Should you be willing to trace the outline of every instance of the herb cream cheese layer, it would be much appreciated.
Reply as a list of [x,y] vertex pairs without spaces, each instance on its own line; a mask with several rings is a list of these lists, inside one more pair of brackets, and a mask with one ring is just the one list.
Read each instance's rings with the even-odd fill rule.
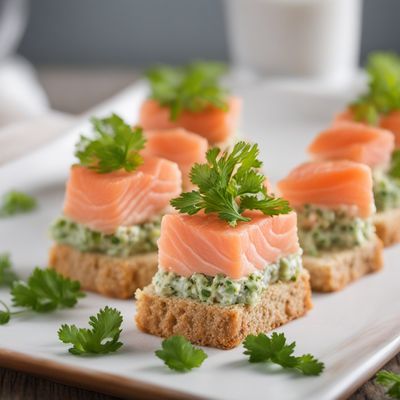
[[348,209],[344,208],[334,209],[322,208],[311,205],[305,205],[302,209],[297,211],[298,217],[298,229],[300,244],[305,254],[312,255],[318,255],[320,251],[325,251],[350,248],[362,245],[371,239],[375,230],[371,219],[362,219],[351,214]]
[[400,180],[392,177],[384,172],[382,171],[373,171],[373,188],[375,204],[378,212],[381,212],[400,207]]
[[260,300],[263,290],[269,285],[279,281],[285,281],[296,280],[299,273],[302,267],[301,254],[296,254],[281,258],[275,263],[268,264],[263,271],[256,271],[245,277],[235,280],[221,274],[212,277],[197,272],[189,277],[184,277],[171,272],[159,270],[153,278],[153,284],[156,294],[169,297],[174,296],[193,299],[204,303],[213,304],[215,303],[227,306],[237,304],[247,304],[251,305],[255,304]]
[[83,252],[96,252],[106,254],[112,256],[127,257],[137,254],[149,252],[157,250],[157,241],[160,235],[160,227],[161,217],[142,224],[128,227],[118,227],[114,234],[106,234],[92,230],[65,217],[61,217],[54,222],[51,228],[51,237],[58,243],[69,245]]

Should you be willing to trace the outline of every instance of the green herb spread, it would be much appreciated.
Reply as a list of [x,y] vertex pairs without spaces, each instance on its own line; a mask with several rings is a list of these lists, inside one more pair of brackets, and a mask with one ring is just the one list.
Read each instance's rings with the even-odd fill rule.
[[374,232],[374,227],[371,219],[364,219],[357,217],[351,215],[346,208],[332,209],[321,208],[313,205],[305,205],[302,209],[297,211],[298,217],[298,225],[300,245],[303,249],[305,254],[316,255],[322,250],[344,249],[362,245],[370,239]]
[[252,305],[258,302],[264,289],[270,284],[280,281],[288,281],[296,279],[302,267],[301,254],[297,254],[281,258],[275,263],[268,264],[263,271],[256,271],[245,277],[235,280],[221,274],[212,277],[197,272],[189,277],[184,277],[171,272],[159,270],[153,278],[153,284],[155,288],[155,292],[159,295],[170,297],[175,296],[183,298],[190,298],[202,302],[210,304],[217,303],[222,305],[247,304]]
[[149,252],[157,250],[157,241],[160,235],[160,226],[161,218],[138,225],[127,227],[119,227],[114,234],[106,234],[92,230],[82,225],[72,221],[63,216],[55,221],[51,228],[51,235],[54,240],[59,243],[69,245],[83,252],[97,252],[106,254],[112,256],[128,257],[137,254]]
[[375,204],[378,212],[386,211],[391,209],[400,207],[400,179],[391,176],[382,171],[377,170],[373,172],[373,188]]

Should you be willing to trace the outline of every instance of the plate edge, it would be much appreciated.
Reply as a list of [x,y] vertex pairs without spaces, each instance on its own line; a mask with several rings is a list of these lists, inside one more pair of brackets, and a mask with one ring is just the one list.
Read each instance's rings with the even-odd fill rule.
[[146,400],[160,399],[195,400],[204,400],[204,398],[194,395],[137,380],[99,371],[95,372],[86,370],[82,368],[77,368],[40,357],[27,356],[23,353],[0,348],[0,366],[6,368],[24,372],[36,376],[49,379],[63,384],[75,386],[80,388],[99,392],[114,396],[118,396],[127,399],[132,398],[133,395]]

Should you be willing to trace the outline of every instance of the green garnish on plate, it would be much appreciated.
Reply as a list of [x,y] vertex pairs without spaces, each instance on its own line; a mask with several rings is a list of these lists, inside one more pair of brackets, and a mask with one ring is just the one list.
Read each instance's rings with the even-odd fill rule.
[[176,120],[184,110],[195,112],[200,112],[209,106],[213,106],[223,110],[228,110],[228,91],[220,85],[219,81],[226,71],[226,67],[224,64],[215,62],[195,62],[183,67],[179,67],[161,66],[150,69],[146,72],[146,76],[150,84],[150,98],[156,101],[161,105],[169,108],[171,121]]
[[389,371],[384,370],[377,373],[376,382],[387,388],[386,396],[387,395],[394,399],[400,399],[400,375],[390,371]]
[[191,170],[190,177],[192,183],[198,186],[198,190],[182,193],[178,198],[171,200],[171,205],[180,212],[193,215],[202,210],[206,213],[217,213],[220,219],[227,221],[233,228],[240,221],[250,221],[250,218],[243,215],[244,210],[258,210],[267,215],[287,214],[291,211],[288,202],[283,199],[274,197],[268,194],[264,184],[265,176],[259,172],[262,162],[258,159],[259,151],[257,143],[252,145],[243,141],[236,144],[231,152],[223,152],[218,148],[212,148],[206,154],[207,163],[194,165]]
[[5,194],[2,199],[0,206],[0,217],[6,217],[22,213],[27,213],[37,208],[37,202],[35,198],[25,193],[18,191],[12,190]]
[[111,116],[101,119],[93,117],[91,120],[95,137],[91,138],[82,135],[79,142],[77,143],[75,155],[78,159],[81,165],[85,166],[99,173],[107,173],[122,169],[129,172],[134,170],[143,163],[142,156],[138,153],[144,148],[146,141],[142,129],[138,127],[134,128],[125,123],[123,119],[116,114],[112,114]]
[[13,270],[12,268],[12,264],[10,256],[8,253],[1,253],[0,256],[0,286],[11,286],[18,278],[16,274]]
[[124,344],[118,341],[122,330],[121,326],[123,319],[121,312],[116,309],[107,306],[103,309],[100,309],[96,316],[91,316],[88,321],[92,329],[83,328],[79,328],[74,325],[69,325],[65,324],[61,326],[58,332],[58,336],[61,342],[74,345],[68,351],[72,354],[76,355],[99,354],[105,354],[116,351]]
[[162,349],[156,351],[155,353],[157,357],[164,361],[165,365],[174,370],[181,372],[187,372],[194,368],[200,367],[205,359],[207,358],[207,354],[201,349],[194,347],[185,337],[178,335],[176,335],[162,341]]
[[5,324],[10,320],[11,316],[21,314],[29,310],[40,313],[50,312],[58,309],[74,307],[80,298],[86,296],[80,289],[79,282],[71,280],[62,276],[52,269],[41,269],[37,267],[33,272],[26,282],[22,281],[14,281],[12,285],[11,292],[13,306],[21,308],[17,311],[12,311],[1,299],[0,302],[6,310],[0,311],[0,324]]
[[311,354],[307,354],[297,357],[293,355],[294,350],[296,343],[294,342],[287,344],[285,336],[283,333],[279,333],[274,332],[270,337],[262,333],[256,336],[252,335],[247,336],[243,344],[246,350],[244,354],[249,356],[249,362],[254,363],[269,362],[280,365],[283,369],[294,369],[305,375],[320,375],[324,368],[324,364],[316,359]]
[[377,125],[380,115],[389,113],[391,111],[400,109],[400,57],[395,54],[386,52],[377,52],[371,54],[368,58],[366,70],[369,80],[367,92],[362,95],[350,106],[354,113],[356,120],[365,122],[372,125]]

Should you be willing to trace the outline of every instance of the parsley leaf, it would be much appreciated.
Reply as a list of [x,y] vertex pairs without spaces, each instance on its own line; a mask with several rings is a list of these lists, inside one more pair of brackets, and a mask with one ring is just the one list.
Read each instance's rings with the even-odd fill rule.
[[151,93],[150,97],[155,100],[161,105],[170,108],[170,120],[176,120],[184,110],[195,112],[200,112],[210,105],[227,111],[227,91],[219,85],[219,81],[222,75],[226,72],[226,68],[224,64],[215,62],[196,62],[183,67],[178,67],[160,66],[147,71],[146,76],[150,84]]
[[9,322],[11,317],[11,313],[9,309],[5,303],[1,301],[0,302],[5,308],[4,312],[2,309],[0,312],[0,325],[4,325],[8,323]]
[[79,159],[80,164],[88,167],[99,173],[106,173],[121,169],[128,171],[132,171],[142,164],[143,160],[139,152],[145,145],[145,139],[141,128],[137,127],[133,129],[127,124],[115,113],[110,116],[102,119],[92,118],[91,120],[94,131],[94,138],[91,139],[82,135],[76,147],[75,155]]
[[121,314],[117,309],[106,306],[104,309],[100,309],[96,316],[90,316],[89,323],[92,329],[82,328],[78,328],[74,325],[63,324],[58,331],[58,338],[64,343],[72,344],[74,346],[69,348],[69,352],[74,355],[97,354],[104,354],[117,351],[123,344],[119,340],[123,318]]
[[[64,277],[52,269],[44,269],[36,268],[26,282],[13,280],[11,291],[13,306],[23,308],[17,311],[11,311],[7,304],[0,300],[0,304],[5,308],[0,313],[0,325],[8,323],[11,316],[21,314],[29,310],[41,313],[53,311],[59,308],[72,308],[77,303],[78,299],[86,295],[80,291],[80,283]],[[9,261],[5,258],[7,264]]]
[[217,213],[220,219],[227,221],[233,227],[237,225],[238,221],[250,221],[249,217],[242,215],[245,210],[259,210],[266,215],[286,214],[291,211],[288,202],[284,199],[272,197],[268,194],[264,185],[265,176],[258,171],[262,164],[258,158],[259,152],[257,144],[252,145],[245,142],[238,142],[230,153],[226,152],[221,153],[220,148],[212,148],[206,153],[207,163],[194,165],[191,170],[190,177],[193,184],[198,186],[198,190],[182,193],[178,198],[171,200],[171,205],[182,213],[192,215],[202,210],[206,213]]
[[207,357],[207,354],[201,349],[195,347],[186,339],[182,336],[176,335],[162,341],[162,349],[155,352],[156,356],[164,361],[165,364],[171,369],[181,372],[185,372],[195,368],[200,367],[203,362]]
[[382,385],[388,389],[386,393],[389,397],[396,399],[400,399],[400,375],[394,373],[389,371],[384,370],[377,373],[376,382]]
[[354,113],[356,120],[366,122],[373,125],[378,124],[380,115],[388,113],[393,110],[400,109],[400,57],[392,53],[382,52],[376,52],[369,56],[366,68],[369,80],[367,92],[362,95],[350,106]]
[[269,337],[262,333],[256,336],[252,335],[247,336],[243,344],[246,349],[244,354],[249,355],[249,362],[253,363],[266,362],[271,362],[279,365],[284,368],[295,369],[304,374],[305,375],[318,375],[324,370],[324,364],[316,359],[310,354],[306,354],[299,357],[293,356],[294,349],[296,344],[293,341],[290,345],[286,343],[286,339],[283,333],[274,333]]
[[12,300],[14,306],[27,308],[37,312],[47,312],[52,311],[58,308],[71,308],[77,303],[78,299],[86,295],[80,291],[80,286],[79,282],[71,280],[62,276],[52,269],[44,269],[36,268],[26,282],[20,281],[14,282],[11,290]]
[[18,279],[16,274],[15,273],[12,269],[12,265],[11,260],[9,254],[5,253],[1,254],[0,255],[0,286],[4,285],[7,286],[11,286],[13,282],[17,280]]
[[33,210],[37,207],[37,203],[36,199],[29,195],[22,192],[16,191],[10,191],[3,196],[1,205],[0,206],[0,217],[11,216],[20,213],[25,213],[29,212]]

